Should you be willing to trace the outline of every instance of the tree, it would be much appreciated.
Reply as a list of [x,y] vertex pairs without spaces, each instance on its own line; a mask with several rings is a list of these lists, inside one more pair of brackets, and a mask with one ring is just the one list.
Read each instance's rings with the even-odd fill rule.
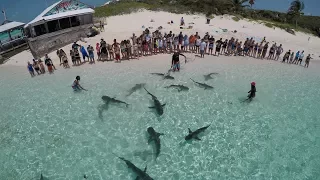
[[244,3],[247,3],[251,0],[231,0],[232,3],[235,10],[238,11],[239,11],[246,7],[251,7],[247,4]]
[[304,2],[303,2],[300,0],[295,0],[291,2],[289,9],[287,14],[292,17],[295,21],[297,27],[297,22],[301,14],[302,16],[303,14],[302,10],[303,12],[305,5],[304,7]]

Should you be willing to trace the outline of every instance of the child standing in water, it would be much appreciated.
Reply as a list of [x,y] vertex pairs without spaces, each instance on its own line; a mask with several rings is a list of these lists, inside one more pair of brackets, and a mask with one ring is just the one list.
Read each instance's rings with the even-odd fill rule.
[[83,90],[88,91],[82,87],[79,83],[80,79],[80,76],[77,76],[75,80],[72,85],[72,89],[73,87],[74,91]]
[[248,95],[248,99],[246,100],[252,101],[252,100],[255,96],[256,90],[256,86],[255,88],[256,83],[254,82],[252,82],[251,85],[251,90],[247,93],[251,93]]
[[305,63],[304,67],[307,68],[308,68],[311,58],[312,59],[310,55],[311,54],[309,54],[306,59],[305,62]]

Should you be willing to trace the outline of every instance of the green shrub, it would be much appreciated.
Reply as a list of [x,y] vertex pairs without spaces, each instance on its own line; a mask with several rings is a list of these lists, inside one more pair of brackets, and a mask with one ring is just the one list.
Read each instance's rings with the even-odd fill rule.
[[266,26],[270,28],[273,28],[274,27],[273,24],[269,23],[265,23],[265,27]]
[[233,20],[237,22],[240,21],[240,18],[236,16],[235,16],[231,18],[233,19]]

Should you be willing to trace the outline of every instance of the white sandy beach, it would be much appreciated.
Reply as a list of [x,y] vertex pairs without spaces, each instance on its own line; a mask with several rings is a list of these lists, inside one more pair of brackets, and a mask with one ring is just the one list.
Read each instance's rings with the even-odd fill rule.
[[[107,24],[105,27],[105,31],[95,37],[86,39],[87,43],[78,41],[81,45],[85,45],[86,48],[89,44],[93,46],[103,38],[110,44],[115,39],[119,40],[128,39],[134,32],[138,36],[145,28],[154,27],[150,31],[155,31],[159,26],[163,26],[162,33],[172,31],[177,34],[181,31],[185,34],[189,35],[198,32],[202,37],[207,31],[217,39],[220,38],[228,38],[235,37],[242,41],[249,37],[249,38],[253,37],[258,40],[264,38],[265,36],[267,41],[272,43],[283,44],[284,52],[290,49],[294,52],[304,50],[306,54],[311,54],[314,59],[312,61],[319,59],[319,53],[317,49],[320,45],[320,38],[311,35],[298,32],[294,35],[290,34],[285,31],[278,28],[269,28],[260,23],[244,20],[237,21],[232,20],[232,16],[227,15],[221,16],[215,16],[215,18],[211,20],[211,25],[205,24],[206,20],[205,15],[196,15],[176,14],[165,12],[154,12],[143,10],[139,12],[126,15],[116,16],[107,18]],[[12,57],[3,66],[11,65],[18,66],[26,66],[28,61],[32,61],[33,57],[29,51],[25,51]],[[180,29],[179,23],[182,16],[185,19],[186,27],[190,25],[194,27],[191,29]],[[59,65],[59,60],[55,52],[49,53],[49,55],[55,64]],[[67,55],[72,45],[68,45],[63,48]],[[231,57],[219,57],[225,59],[235,60],[237,58]],[[175,23],[171,25],[167,23],[172,20]],[[228,29],[228,32],[223,32],[222,29]],[[230,32],[237,29],[237,33]],[[152,18],[155,22],[149,22]],[[160,58],[153,56],[155,60]],[[307,40],[310,36],[310,41]],[[260,61],[255,62],[260,64]]]
[[[205,25],[205,16],[187,15],[180,15],[163,12],[142,12],[108,18],[105,31],[93,38],[86,39],[87,43],[77,42],[83,45],[95,45],[102,37],[110,44],[115,37],[118,42],[129,37],[135,32],[137,36],[145,29],[141,26],[152,27],[151,32],[159,26],[163,26],[163,33],[171,30],[175,33],[183,32],[189,34],[199,32],[201,38],[207,31],[216,38],[229,38],[233,36],[243,41],[248,37],[266,37],[267,41],[282,43],[285,51],[290,49],[294,51],[304,50],[306,54],[314,54],[308,69],[301,66],[281,63],[277,61],[235,56],[229,57],[222,55],[218,57],[205,55],[203,59],[198,58],[185,64],[181,62],[181,72],[172,72],[173,80],[165,79],[150,73],[167,73],[171,64],[171,54],[142,57],[138,60],[123,61],[119,63],[105,62],[88,63],[68,69],[63,69],[55,52],[49,54],[58,70],[52,74],[48,73],[31,78],[26,64],[34,58],[28,50],[13,57],[0,68],[0,144],[0,180],[39,179],[41,172],[45,179],[56,180],[66,179],[79,180],[85,175],[90,179],[122,180],[135,179],[136,175],[117,156],[123,157],[142,170],[147,166],[147,173],[156,180],[253,179],[318,179],[320,163],[319,118],[320,94],[319,73],[318,68],[320,64],[317,48],[320,47],[320,38],[300,33],[295,36],[279,29],[271,29],[260,24],[242,20],[238,22],[233,21],[230,16],[218,17],[210,21],[213,26]],[[128,92],[139,83],[145,83],[146,87],[164,105],[164,113],[161,117],[149,107],[154,105],[151,96],[143,89],[138,89],[128,97]],[[156,150],[153,144],[148,144],[147,127],[153,127],[157,132],[165,134],[161,137],[161,151],[159,157],[154,157]],[[192,131],[210,124],[210,127],[200,135],[201,141],[184,141],[190,127]],[[252,81],[257,82],[257,95],[251,103],[244,103]],[[106,107],[101,96],[110,96],[130,104],[129,107],[112,103]],[[75,92],[70,88],[76,76],[81,76],[81,85],[89,91]],[[179,20],[183,16],[187,26],[193,21],[193,30],[179,30]],[[190,90],[181,92],[168,86],[175,84],[187,86]],[[205,89],[193,82],[190,78],[214,87],[212,89]],[[215,72],[220,73],[205,81],[204,75]],[[63,48],[66,53],[71,49],[71,44]],[[193,59],[194,54],[186,53],[187,58]],[[228,33],[223,33],[219,28],[228,29]],[[174,25],[167,24],[169,20],[174,20]],[[234,35],[233,30],[239,31]]]

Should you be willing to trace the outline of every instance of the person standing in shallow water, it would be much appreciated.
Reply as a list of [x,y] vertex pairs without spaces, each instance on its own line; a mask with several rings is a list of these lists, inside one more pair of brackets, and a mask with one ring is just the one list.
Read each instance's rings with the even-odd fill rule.
[[256,85],[255,87],[256,83],[254,82],[252,82],[251,85],[251,90],[247,93],[251,93],[248,95],[248,99],[246,100],[253,101],[251,100],[255,97],[256,89]]
[[171,65],[172,63],[171,67],[173,70],[174,71],[179,71],[180,69],[180,64],[179,57],[180,55],[184,57],[186,62],[186,56],[180,53],[180,51],[175,51],[172,57],[172,61]]
[[88,91],[82,87],[79,83],[80,79],[80,76],[77,76],[72,85],[73,90],[76,91],[83,90]]
[[310,55],[310,53],[306,58],[304,67],[307,68],[309,67],[310,60],[312,59]]

